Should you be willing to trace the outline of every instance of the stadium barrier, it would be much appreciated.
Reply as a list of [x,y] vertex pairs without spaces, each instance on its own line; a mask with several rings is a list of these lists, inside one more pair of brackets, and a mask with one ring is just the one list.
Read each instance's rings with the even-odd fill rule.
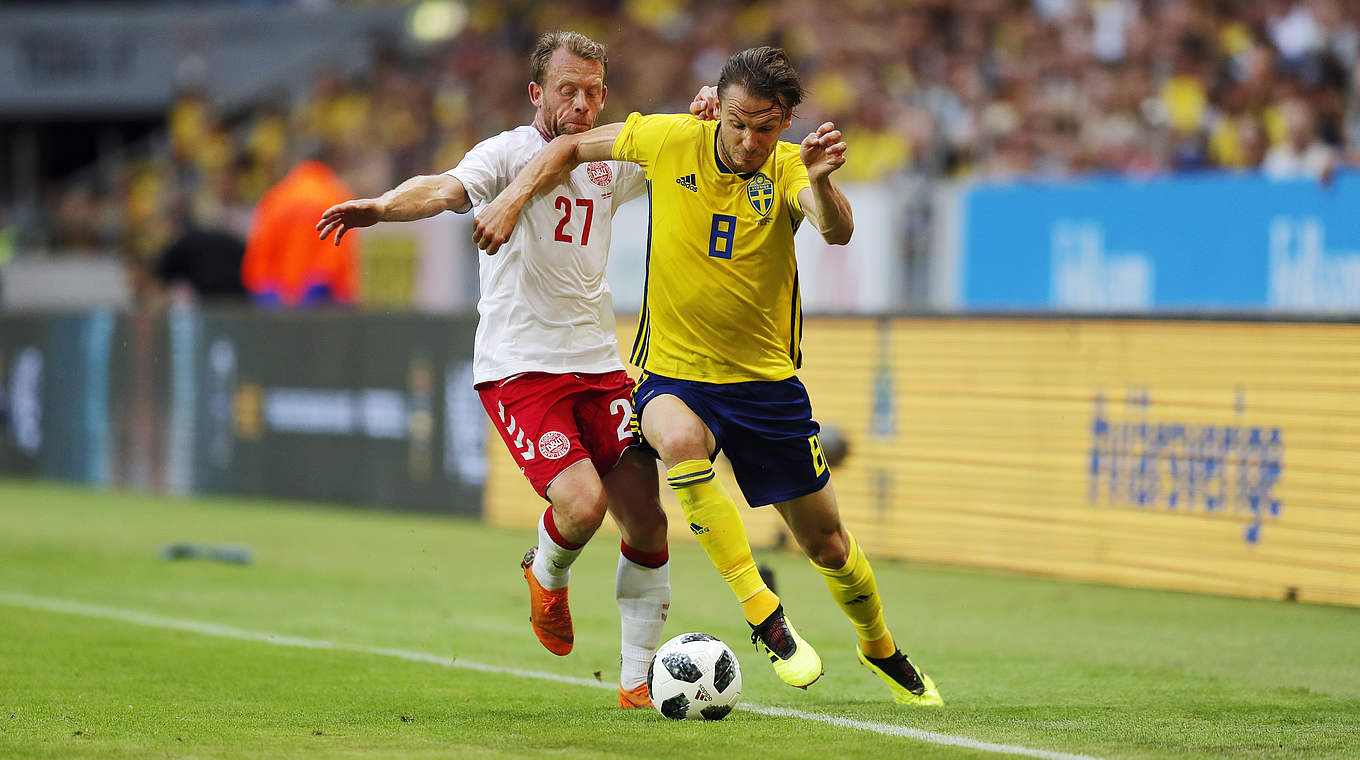
[[[833,480],[847,522],[874,557],[973,566],[1122,584],[1360,606],[1360,324],[1035,318],[810,318],[805,326],[803,378],[822,424],[839,428],[851,447]],[[529,527],[543,508],[485,419],[471,382],[472,318],[337,312],[292,313],[206,310],[147,316],[112,313],[0,314],[0,471],[117,487],[325,500],[475,515],[499,526]],[[749,513],[748,529],[759,551],[788,541],[773,509]],[[684,524],[672,497],[662,493],[674,525]],[[628,346],[633,328],[623,320],[619,339]]]
[[480,403],[470,385],[473,319],[332,312],[287,313],[221,310],[179,310],[156,316],[100,312],[61,314],[0,314],[0,471],[122,487],[319,500],[480,515],[486,429]]
[[[1097,582],[1353,605],[1360,604],[1360,324],[1079,319],[905,318],[810,318],[805,325],[803,379],[820,423],[837,427],[848,440],[850,453],[832,477],[845,519],[872,557],[984,567]],[[542,507],[501,446],[491,445],[485,499],[486,518],[501,525],[530,526]],[[788,540],[773,509],[747,513],[752,543],[763,549]],[[664,493],[671,525],[684,525],[677,503]],[[622,324],[619,342],[630,346],[633,326]],[[691,540],[686,530],[671,530],[672,540]],[[726,488],[740,498],[729,474]]]

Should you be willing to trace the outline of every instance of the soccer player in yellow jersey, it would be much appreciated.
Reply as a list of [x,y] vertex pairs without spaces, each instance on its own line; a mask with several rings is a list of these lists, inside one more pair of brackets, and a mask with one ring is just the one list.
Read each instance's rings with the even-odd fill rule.
[[625,122],[555,139],[476,220],[474,238],[490,254],[508,239],[523,206],[541,189],[581,162],[613,159],[640,164],[650,182],[651,222],[644,303],[630,361],[644,370],[633,401],[643,440],[663,461],[690,528],[740,602],[753,635],[784,682],[806,689],[824,672],[819,655],[791,626],[780,599],[761,580],[735,503],[714,476],[710,461],[721,450],[727,454],[742,492],[751,506],[774,505],[858,632],[858,659],[886,683],[899,704],[942,705],[935,684],[908,661],[887,629],[874,576],[863,551],[841,521],[807,392],[794,374],[800,365],[801,314],[793,240],[797,227],[807,218],[831,244],[845,244],[853,232],[852,209],[830,177],[846,160],[846,146],[834,124],[827,122],[796,145],[778,140],[804,95],[796,73],[783,50],[765,47],[742,51],[728,59],[718,80],[716,121],[702,121],[690,115],[630,115]]

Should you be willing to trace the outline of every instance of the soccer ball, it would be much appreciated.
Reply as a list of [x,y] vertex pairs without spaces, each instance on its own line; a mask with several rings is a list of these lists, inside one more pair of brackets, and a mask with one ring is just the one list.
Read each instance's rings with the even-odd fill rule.
[[666,718],[675,720],[690,719],[717,720],[724,718],[738,702],[742,687],[739,663],[729,647],[711,635],[696,632],[679,635],[666,642],[657,650],[649,669],[647,684],[654,706]]

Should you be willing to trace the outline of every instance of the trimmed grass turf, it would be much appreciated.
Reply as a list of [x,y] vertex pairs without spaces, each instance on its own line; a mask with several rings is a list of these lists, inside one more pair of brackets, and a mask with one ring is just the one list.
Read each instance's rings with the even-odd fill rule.
[[[751,647],[736,604],[696,546],[686,539],[673,546],[674,601],[665,636],[701,629],[725,639],[742,661],[746,701],[903,725],[986,741],[1110,758],[1353,757],[1360,755],[1360,610],[1124,589],[880,561],[875,566],[892,626],[917,661],[937,679],[949,705],[943,710],[902,711],[854,660],[852,631],[805,560],[793,554],[767,554],[796,625],[824,656],[828,674],[806,693],[783,686]],[[997,755],[740,711],[718,724],[670,723],[653,713],[617,710],[612,692],[352,653],[300,650],[0,604],[0,757],[604,757],[1001,757]],[[533,536],[464,520],[232,499],[182,500],[0,480],[0,589],[316,639],[404,649],[609,682],[617,677],[617,621],[611,592],[617,544],[602,536],[579,560],[571,586],[578,648],[564,659],[543,651],[529,630],[518,560]],[[183,540],[248,543],[257,558],[250,566],[157,559],[160,544]]]

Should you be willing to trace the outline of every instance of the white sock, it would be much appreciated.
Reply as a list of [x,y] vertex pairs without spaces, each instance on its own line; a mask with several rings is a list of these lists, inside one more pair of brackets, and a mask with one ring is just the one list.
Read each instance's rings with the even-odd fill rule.
[[620,554],[616,577],[616,598],[620,616],[622,634],[620,684],[624,689],[633,689],[645,683],[651,660],[659,643],[670,603],[669,563],[653,568],[635,563]]
[[568,585],[570,577],[570,566],[581,553],[583,545],[572,549],[565,548],[553,539],[545,523],[551,507],[540,518],[538,529],[538,550],[532,566],[533,573],[540,584],[546,589],[559,589]]

